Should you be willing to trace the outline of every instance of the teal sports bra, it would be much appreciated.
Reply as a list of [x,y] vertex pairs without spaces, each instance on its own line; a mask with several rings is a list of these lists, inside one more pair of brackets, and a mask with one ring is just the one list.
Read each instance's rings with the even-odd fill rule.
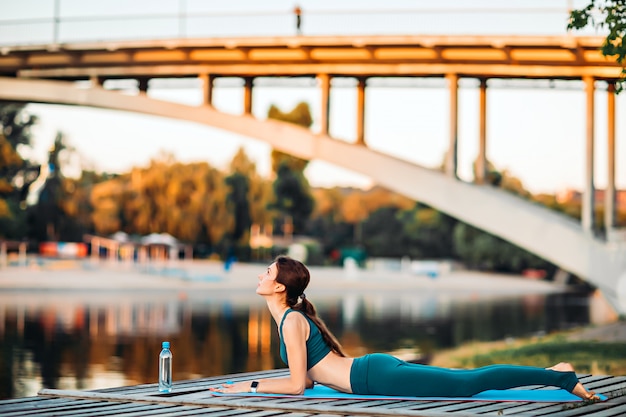
[[297,310],[288,309],[283,316],[279,327],[280,345],[280,356],[284,363],[288,366],[288,361],[286,347],[283,338],[283,324],[286,317],[291,311],[296,311],[304,316],[308,321],[310,329],[310,333],[306,342],[307,354],[307,370],[309,370],[323,359],[332,349],[326,344],[318,327],[306,314]]

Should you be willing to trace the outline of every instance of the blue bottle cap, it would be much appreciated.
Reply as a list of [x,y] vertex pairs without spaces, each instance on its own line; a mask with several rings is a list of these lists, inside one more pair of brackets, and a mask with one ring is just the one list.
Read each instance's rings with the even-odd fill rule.
[[169,349],[170,347],[170,342],[166,341],[162,342],[162,348],[165,349]]

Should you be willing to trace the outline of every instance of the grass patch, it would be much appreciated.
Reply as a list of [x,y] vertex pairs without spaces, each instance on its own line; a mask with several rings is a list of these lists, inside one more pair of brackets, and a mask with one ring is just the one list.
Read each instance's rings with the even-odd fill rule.
[[572,364],[578,373],[583,373],[613,375],[626,375],[626,342],[569,341],[562,334],[539,339],[535,338],[509,342],[474,343],[436,355],[431,364],[439,366],[458,368],[474,368],[494,364],[512,364],[545,367],[551,366],[559,362],[568,362]]

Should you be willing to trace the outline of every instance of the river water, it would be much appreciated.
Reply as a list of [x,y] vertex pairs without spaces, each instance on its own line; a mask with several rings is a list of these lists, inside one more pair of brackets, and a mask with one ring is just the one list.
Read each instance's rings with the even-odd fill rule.
[[[199,294],[170,291],[155,292],[131,291],[127,292],[4,290],[0,304],[0,399],[34,396],[41,388],[76,389],[94,389],[156,382],[161,341],[171,341],[174,381],[178,380],[283,367],[279,357],[276,327],[259,296],[242,295],[228,290],[206,292]],[[588,324],[592,320],[591,295],[571,292],[486,295],[478,293],[415,291],[330,291],[313,293],[318,312],[349,354],[356,356],[370,352],[392,352],[411,360],[426,362],[437,349],[454,347],[471,340],[491,341],[541,334]]]

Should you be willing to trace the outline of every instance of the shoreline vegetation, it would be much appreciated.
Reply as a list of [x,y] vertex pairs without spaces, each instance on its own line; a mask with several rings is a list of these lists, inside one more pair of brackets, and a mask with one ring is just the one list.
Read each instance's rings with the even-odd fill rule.
[[441,350],[433,355],[429,365],[456,368],[471,368],[500,363],[547,367],[559,362],[570,362],[578,373],[588,373],[596,375],[626,375],[626,320],[623,319],[612,323],[597,325],[590,325],[546,335],[487,342],[470,342],[451,349]]

